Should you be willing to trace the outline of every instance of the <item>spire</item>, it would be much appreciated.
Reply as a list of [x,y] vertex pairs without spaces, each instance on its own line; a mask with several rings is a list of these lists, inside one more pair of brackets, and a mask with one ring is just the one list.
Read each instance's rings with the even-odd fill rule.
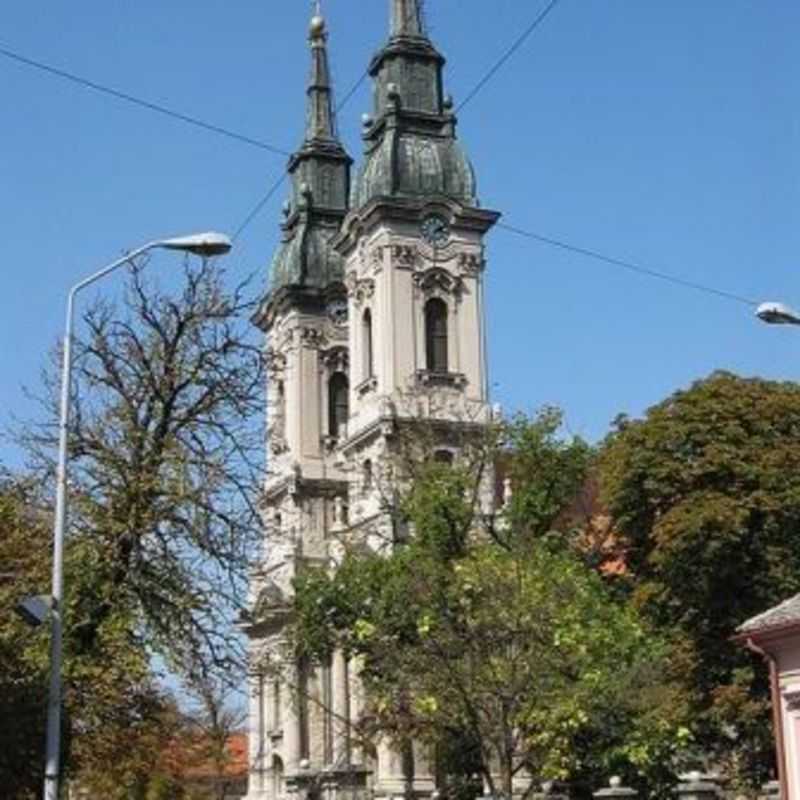
[[343,281],[343,266],[340,258],[327,244],[337,232],[348,210],[351,159],[338,139],[335,127],[332,85],[328,60],[326,23],[320,12],[319,0],[314,3],[309,32],[311,67],[307,91],[307,111],[304,137],[301,146],[289,159],[288,170],[291,180],[291,195],[285,206],[282,241],[274,257],[270,277],[270,295],[278,296],[281,290],[297,293],[320,292]]
[[456,121],[452,99],[444,93],[444,59],[426,34],[422,19],[422,0],[391,0],[391,37],[370,63],[369,73],[375,82],[373,113],[365,118],[364,130],[365,158],[351,196],[351,204],[354,208],[364,205],[375,197],[422,197],[439,194],[471,206],[477,203],[475,180],[471,165],[456,139]]
[[327,50],[327,35],[325,21],[320,12],[320,2],[316,0],[314,9],[315,13],[311,20],[309,37],[312,62],[307,92],[308,98],[305,142],[322,140],[335,140],[335,121],[332,100],[330,73]]
[[424,37],[424,27],[422,23],[420,0],[391,0],[391,38],[402,37]]

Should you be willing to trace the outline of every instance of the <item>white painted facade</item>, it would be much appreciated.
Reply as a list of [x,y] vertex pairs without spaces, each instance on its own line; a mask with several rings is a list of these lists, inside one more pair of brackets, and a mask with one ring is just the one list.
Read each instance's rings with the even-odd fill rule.
[[438,449],[457,459],[460,441],[489,422],[484,306],[485,235],[500,215],[480,208],[474,196],[474,176],[455,139],[455,117],[442,89],[443,61],[423,32],[416,0],[392,0],[391,39],[369,68],[377,85],[375,118],[365,126],[365,165],[352,193],[354,207],[336,205],[337,188],[349,183],[349,160],[336,139],[331,110],[324,21],[316,16],[311,24],[312,77],[309,89],[309,128],[302,148],[290,163],[293,190],[269,292],[255,320],[267,336],[268,382],[268,473],[264,494],[265,539],[260,561],[251,579],[251,612],[244,626],[251,643],[249,734],[251,770],[247,800],[279,800],[294,796],[309,798],[428,796],[436,789],[431,755],[415,742],[399,746],[385,739],[360,748],[349,733],[365,706],[357,665],[336,654],[330,664],[312,670],[294,662],[284,646],[284,631],[290,615],[294,578],[309,565],[335,569],[348,545],[388,552],[406,536],[386,509],[387,474],[399,433],[422,421],[436,423]]

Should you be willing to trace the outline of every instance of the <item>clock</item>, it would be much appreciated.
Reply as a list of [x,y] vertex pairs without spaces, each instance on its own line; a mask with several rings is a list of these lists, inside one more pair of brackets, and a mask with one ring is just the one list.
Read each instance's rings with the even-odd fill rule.
[[450,230],[447,221],[439,215],[432,214],[425,217],[421,224],[421,234],[424,240],[434,247],[441,247],[447,244],[450,236]]
[[327,306],[327,313],[330,320],[335,324],[341,326],[345,325],[348,320],[348,302],[344,299],[340,298],[340,299],[331,300]]

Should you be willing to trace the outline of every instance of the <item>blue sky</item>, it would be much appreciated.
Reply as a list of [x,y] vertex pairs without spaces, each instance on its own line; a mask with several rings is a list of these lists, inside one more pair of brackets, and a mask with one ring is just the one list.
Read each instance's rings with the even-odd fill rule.
[[[503,212],[507,223],[758,300],[779,299],[800,304],[800,71],[797,60],[800,5],[794,0],[562,0],[545,23],[461,114],[459,131],[476,167],[483,205]],[[3,291],[0,295],[0,417],[31,412],[20,386],[35,386],[45,354],[61,331],[65,291],[74,281],[148,239],[209,228],[233,232],[286,165],[284,159],[101,96],[0,58],[0,216],[4,238]],[[722,367],[745,374],[794,380],[800,372],[800,329],[765,327],[747,306],[651,280],[497,230],[490,237],[488,279],[490,354],[495,397],[508,410],[554,403],[564,408],[570,430],[597,440],[617,413],[638,414],[679,387]],[[4,0],[1,46],[290,150],[298,145],[302,134],[310,4],[303,0],[83,1]],[[544,0],[428,0],[431,36],[448,59],[447,85],[458,103],[544,6]],[[387,0],[325,0],[332,62],[340,97],[352,86],[387,35]],[[229,261],[232,277],[265,271],[277,239],[281,191],[241,237]],[[359,117],[369,107],[369,87],[364,84],[338,120],[347,147],[359,159]],[[168,271],[175,258],[163,255],[151,267]],[[15,461],[11,446],[0,444],[0,461]]]

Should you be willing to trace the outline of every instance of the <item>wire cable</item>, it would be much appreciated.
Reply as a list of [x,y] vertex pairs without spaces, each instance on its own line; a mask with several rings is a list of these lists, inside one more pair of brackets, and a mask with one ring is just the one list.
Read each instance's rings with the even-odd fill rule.
[[[257,217],[287,178],[287,173],[284,172],[281,176],[270,188],[266,194],[252,209],[237,228],[233,237],[233,241],[237,240]],[[356,93],[368,76],[368,71],[365,71],[347,92],[341,102],[336,106],[335,111],[336,116],[340,112]]]
[[200,128],[281,156],[290,156],[289,152],[267,143],[222,127],[173,110],[164,106],[145,100],[122,91],[103,85],[91,80],[41,62],[0,46],[0,55],[16,62],[55,76],[92,90]]
[[464,100],[457,106],[456,113],[460,112],[491,80],[512,56],[525,42],[532,34],[545,20],[560,0],[551,0],[549,3],[521,35],[501,57],[468,94]]
[[[17,53],[0,45],[0,56],[137,106],[281,156],[292,156],[289,152],[269,144],[204,121],[96,82]],[[692,281],[667,273],[581,247],[504,223],[498,223],[498,228],[523,237],[648,277],[743,304],[753,307],[758,305],[757,301],[740,295]],[[474,99],[532,34],[545,20],[560,0],[552,0],[467,95],[457,108],[458,113]],[[233,241],[237,240],[256,218],[289,176],[284,172],[242,221],[233,236]],[[336,107],[337,115],[352,98],[368,76],[368,72],[363,72]]]
[[355,94],[369,75],[369,71],[364,71],[346,94],[342,100],[337,106],[335,110],[337,115],[344,107]]
[[757,306],[758,302],[743,296],[686,279],[628,261],[605,255],[596,251],[574,245],[549,237],[538,234],[504,223],[498,223],[497,227],[520,236],[617,267],[648,277],[656,279],[682,287],[712,295],[753,307]]
[[242,234],[256,218],[288,177],[288,175],[285,171],[274,183],[263,198],[258,202],[239,225],[232,237],[232,241],[236,242]]

